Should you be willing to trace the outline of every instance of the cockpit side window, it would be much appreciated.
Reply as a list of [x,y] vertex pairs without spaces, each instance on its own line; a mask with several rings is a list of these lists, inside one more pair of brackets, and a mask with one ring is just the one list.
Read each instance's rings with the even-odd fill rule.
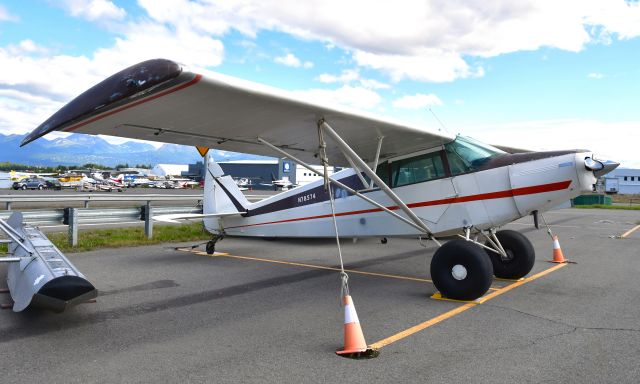
[[452,176],[474,171],[493,158],[505,155],[505,152],[491,146],[463,136],[458,136],[455,140],[449,143],[445,144],[445,150]]
[[392,187],[397,187],[431,180],[441,178],[446,176],[444,167],[440,153],[440,151],[430,153],[395,161],[391,163],[392,181]]

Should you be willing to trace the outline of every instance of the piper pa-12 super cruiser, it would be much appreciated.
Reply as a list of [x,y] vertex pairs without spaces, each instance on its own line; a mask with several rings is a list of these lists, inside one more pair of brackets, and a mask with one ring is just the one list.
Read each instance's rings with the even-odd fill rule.
[[[323,179],[250,204],[230,175],[226,175],[211,157],[207,157],[203,214],[169,215],[157,219],[169,220],[201,218],[213,238],[207,245],[207,252],[213,253],[217,241],[226,236],[281,237],[407,237],[433,241],[439,246],[432,258],[430,269],[432,281],[444,297],[471,301],[487,292],[494,277],[519,278],[528,274],[534,265],[535,251],[529,240],[519,232],[499,229],[506,224],[530,214],[535,216],[585,192],[591,192],[598,177],[614,169],[618,163],[598,159],[588,150],[510,153],[463,136],[456,136],[341,108],[329,107],[298,99],[283,91],[218,74],[201,75],[187,70],[172,60],[156,59],[134,65],[106,79],[72,100],[27,136],[22,146],[53,131],[76,132],[173,143],[262,155],[286,157],[317,173],[309,164],[325,165]],[[328,165],[350,167],[328,177],[326,171]],[[441,243],[443,237],[454,238]]]

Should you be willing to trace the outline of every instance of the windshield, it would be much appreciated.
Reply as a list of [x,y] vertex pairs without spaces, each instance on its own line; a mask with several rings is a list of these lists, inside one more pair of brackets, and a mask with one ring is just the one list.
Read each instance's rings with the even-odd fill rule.
[[505,155],[506,152],[468,137],[461,136],[457,136],[453,142],[445,144],[445,149],[452,175],[456,175],[473,171],[479,168],[491,159]]

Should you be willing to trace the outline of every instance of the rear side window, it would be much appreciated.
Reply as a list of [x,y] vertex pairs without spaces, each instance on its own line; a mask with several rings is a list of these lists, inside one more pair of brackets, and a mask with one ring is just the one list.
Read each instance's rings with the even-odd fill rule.
[[428,181],[434,179],[445,177],[445,171],[440,152],[432,152],[434,153],[425,154],[396,161],[391,164],[392,180],[392,187],[395,187]]

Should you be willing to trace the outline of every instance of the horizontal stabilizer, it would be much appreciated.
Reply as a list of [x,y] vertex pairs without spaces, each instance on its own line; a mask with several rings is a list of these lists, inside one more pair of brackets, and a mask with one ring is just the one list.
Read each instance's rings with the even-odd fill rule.
[[161,222],[172,223],[179,223],[179,220],[201,219],[204,218],[211,217],[238,216],[242,214],[241,212],[219,212],[221,213],[201,214],[173,214],[154,216],[153,220]]

